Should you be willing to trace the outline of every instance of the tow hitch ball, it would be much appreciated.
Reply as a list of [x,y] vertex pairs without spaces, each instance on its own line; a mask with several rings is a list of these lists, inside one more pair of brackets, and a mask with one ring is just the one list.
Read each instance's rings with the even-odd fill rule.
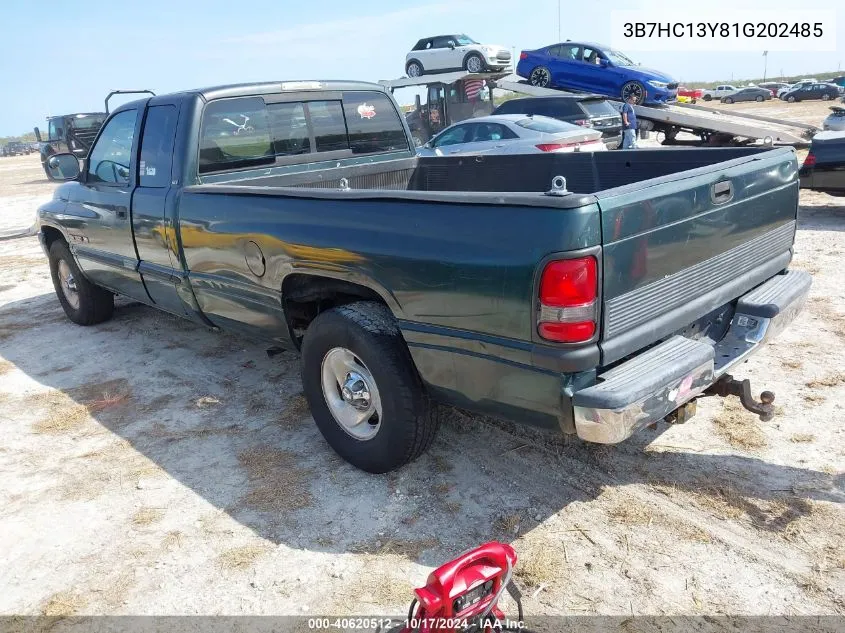
[[773,403],[776,395],[770,391],[763,391],[760,395],[760,402],[756,401],[752,395],[750,381],[746,379],[740,381],[727,374],[720,378],[706,390],[704,395],[710,396],[714,395],[724,397],[731,395],[737,396],[744,408],[758,416],[760,420],[766,422],[772,420],[774,416],[774,410]]

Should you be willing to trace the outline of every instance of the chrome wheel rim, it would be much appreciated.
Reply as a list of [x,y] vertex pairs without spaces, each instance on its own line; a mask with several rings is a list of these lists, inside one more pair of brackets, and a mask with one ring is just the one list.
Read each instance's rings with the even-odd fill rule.
[[467,69],[469,72],[476,73],[481,72],[482,68],[482,62],[478,57],[474,56],[467,59]]
[[414,64],[409,65],[408,70],[408,76],[411,77],[416,77],[420,76],[420,69],[419,65],[414,63]]
[[358,440],[370,440],[379,432],[382,419],[382,406],[378,389],[372,374],[363,362],[348,349],[341,347],[336,347],[328,351],[322,360],[321,371],[322,389],[325,401],[335,420],[346,433]]
[[549,72],[544,68],[537,68],[532,71],[530,78],[530,83],[535,86],[541,87],[545,87],[549,84],[550,80]]
[[78,309],[80,301],[77,285],[72,272],[69,266],[65,260],[60,260],[58,264],[58,275],[62,292],[69,305],[74,309]]

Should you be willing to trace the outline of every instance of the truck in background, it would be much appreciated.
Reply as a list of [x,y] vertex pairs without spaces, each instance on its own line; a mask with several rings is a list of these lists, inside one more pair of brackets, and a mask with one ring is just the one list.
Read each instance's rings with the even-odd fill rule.
[[49,177],[46,163],[49,157],[59,153],[72,153],[81,159],[87,156],[89,150],[109,112],[109,101],[114,95],[144,93],[155,94],[148,90],[117,90],[109,93],[105,100],[105,112],[77,113],[53,116],[47,116],[47,138],[43,138],[39,128],[35,127],[34,132],[39,145],[42,166]]

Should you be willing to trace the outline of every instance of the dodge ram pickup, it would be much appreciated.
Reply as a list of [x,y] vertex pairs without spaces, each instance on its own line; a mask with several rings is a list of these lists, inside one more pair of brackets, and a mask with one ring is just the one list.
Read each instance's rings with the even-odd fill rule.
[[616,443],[663,419],[687,420],[698,396],[735,394],[764,420],[772,416],[772,393],[753,398],[748,385],[728,373],[794,319],[810,290],[810,275],[790,269],[798,206],[797,162],[792,148],[660,149],[595,153],[419,158],[397,104],[380,85],[346,82],[285,82],[225,86],[140,99],[111,112],[86,158],[57,153],[46,164],[53,180],[64,180],[36,219],[59,301],[70,320],[84,326],[110,319],[117,294],[194,321],[267,341],[268,349],[298,349],[303,386],[314,420],[330,446],[353,465],[371,472],[388,472],[421,455],[432,442],[443,404],[577,435],[589,442]]

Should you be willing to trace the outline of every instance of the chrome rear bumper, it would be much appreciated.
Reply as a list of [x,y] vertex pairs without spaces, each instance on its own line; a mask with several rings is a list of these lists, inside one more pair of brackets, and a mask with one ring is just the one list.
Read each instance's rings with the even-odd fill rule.
[[575,426],[578,436],[587,441],[599,443],[619,443],[640,429],[662,419],[679,407],[701,394],[732,367],[744,361],[768,341],[778,335],[797,317],[804,305],[812,282],[811,275],[800,271],[789,271],[772,278],[739,299],[730,327],[724,338],[715,345],[678,336],[672,338],[599,376],[598,384],[576,392],[573,397]]

